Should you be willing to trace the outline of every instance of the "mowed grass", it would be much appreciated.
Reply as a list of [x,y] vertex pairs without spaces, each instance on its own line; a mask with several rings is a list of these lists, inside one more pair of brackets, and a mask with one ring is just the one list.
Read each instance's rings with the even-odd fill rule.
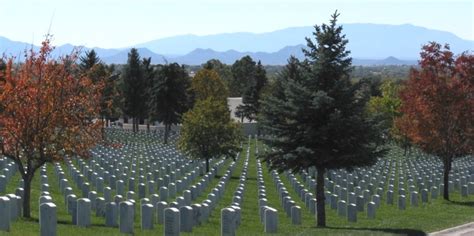
[[[408,202],[406,211],[398,210],[397,205],[385,205],[385,198],[382,199],[380,208],[376,210],[376,219],[367,219],[365,212],[358,213],[358,223],[350,223],[344,218],[338,216],[336,211],[326,207],[327,219],[327,228],[315,228],[315,218],[309,211],[293,189],[285,175],[281,173],[280,177],[296,204],[302,207],[302,225],[292,225],[290,219],[283,210],[273,181],[267,167],[262,163],[268,202],[268,205],[278,210],[278,235],[419,235],[474,221],[474,195],[463,199],[458,192],[451,194],[451,201],[445,201],[441,197],[426,204],[421,204],[417,207],[412,207]],[[111,228],[105,227],[105,219],[96,216],[92,212],[92,228],[83,228],[72,225],[71,216],[67,214],[63,196],[59,191],[58,177],[54,174],[54,168],[50,163],[47,167],[51,195],[57,207],[58,227],[58,235],[65,235],[69,236],[78,235],[120,235],[118,228]],[[262,235],[264,229],[259,217],[258,206],[257,171],[255,152],[255,141],[252,139],[248,171],[243,202],[241,206],[242,214],[242,221],[236,235]],[[218,203],[207,223],[194,227],[192,233],[182,233],[182,235],[220,235],[220,209],[231,205],[233,194],[238,186],[246,154],[246,143],[235,169],[225,188],[225,194]],[[38,217],[38,199],[40,194],[39,171],[33,181],[31,206],[32,210],[32,220],[20,219],[13,223],[10,233],[0,232],[0,235],[38,235],[39,230]],[[153,230],[141,231],[140,226],[140,211],[137,206],[135,222],[135,235],[163,235],[163,226],[155,223]],[[230,164],[230,160],[227,160],[222,169],[209,185],[206,191],[193,203],[201,203],[215,186]],[[18,172],[12,178],[7,187],[7,193],[14,193],[20,179]],[[77,196],[81,198],[81,193],[75,184],[70,184]],[[65,167],[63,167],[70,182],[72,182]]]

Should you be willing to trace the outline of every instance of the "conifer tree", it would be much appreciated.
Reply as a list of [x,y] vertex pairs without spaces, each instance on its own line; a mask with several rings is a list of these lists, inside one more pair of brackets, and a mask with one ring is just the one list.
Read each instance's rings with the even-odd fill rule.
[[239,97],[243,96],[244,92],[251,82],[255,77],[256,73],[256,62],[249,56],[245,56],[235,62],[231,67],[232,78],[229,83],[229,89],[231,97]]
[[139,126],[139,119],[144,117],[143,111],[146,95],[145,89],[146,91],[145,75],[138,51],[133,47],[128,55],[128,60],[123,70],[122,77],[122,94],[124,98],[123,107],[123,113],[133,119],[133,131],[137,133]]
[[150,130],[150,123],[151,105],[150,100],[151,100],[153,84],[156,73],[154,66],[151,63],[151,57],[148,58],[143,58],[142,60],[142,64],[144,76],[143,81],[143,90],[141,107],[141,111],[139,115],[140,120],[141,119],[146,119],[146,129],[148,133]]
[[385,151],[377,148],[379,135],[374,127],[375,123],[365,116],[365,106],[369,96],[358,93],[361,83],[352,84],[349,77],[351,66],[350,52],[346,48],[348,41],[342,33],[342,26],[336,25],[338,12],[333,14],[329,25],[315,26],[314,40],[307,38],[308,50],[304,50],[306,58],[303,63],[298,63],[294,59],[290,59],[291,63],[287,66],[286,73],[294,75],[280,81],[281,86],[263,100],[259,121],[266,134],[264,140],[270,148],[264,154],[264,158],[273,170],[298,172],[313,167],[317,170],[316,180],[317,216],[317,226],[326,227],[324,185],[324,176],[327,170],[343,168],[350,169],[355,167],[375,164],[377,157]]
[[150,95],[150,117],[152,121],[157,121],[161,122],[165,125],[164,142],[166,144],[168,140],[169,133],[171,129],[171,125],[180,123],[182,114],[187,111],[189,102],[188,101],[189,97],[188,92],[190,85],[190,79],[184,67],[176,63],[171,64],[163,65],[157,74],[156,78],[154,80]]
[[250,121],[256,120],[257,115],[260,108],[260,99],[262,91],[265,86],[267,82],[266,72],[262,65],[260,61],[256,65],[255,73],[254,77],[249,79],[247,88],[244,91],[242,98],[242,105],[237,106],[237,113],[241,114],[241,116],[246,118]]
[[94,49],[91,50],[86,52],[85,55],[80,57],[80,61],[79,68],[84,71],[90,70],[94,66],[101,63],[101,61]]

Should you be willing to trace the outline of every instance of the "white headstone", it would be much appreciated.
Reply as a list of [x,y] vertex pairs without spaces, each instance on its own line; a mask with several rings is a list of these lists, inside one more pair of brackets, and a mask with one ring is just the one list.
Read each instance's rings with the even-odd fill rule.
[[10,215],[10,200],[9,198],[4,196],[0,196],[0,231],[10,231],[10,220],[11,222]]
[[221,236],[235,236],[236,227],[235,223],[236,217],[236,213],[234,209],[230,208],[223,208],[221,211]]
[[120,214],[119,221],[119,225],[120,233],[131,234],[133,234],[134,222],[134,204],[128,201],[124,201],[119,203],[119,216]]
[[77,200],[77,225],[83,227],[89,227],[91,224],[91,215],[90,217],[91,211],[91,202],[89,199],[85,198],[81,198]]
[[376,214],[375,215],[376,211],[376,204],[373,202],[369,202],[367,206],[367,217],[370,219],[374,219]]
[[40,205],[39,219],[40,229],[40,235],[43,236],[53,236],[57,235],[57,209],[55,204],[51,202],[47,202]]
[[357,222],[357,214],[358,210],[356,205],[354,204],[349,204],[347,210],[347,218],[349,222]]
[[277,210],[273,208],[267,207],[267,209],[265,209],[264,218],[265,225],[264,232],[267,233],[275,233],[277,232],[278,222],[278,214]]
[[166,208],[164,211],[164,236],[179,236],[180,234],[180,212],[178,209],[174,208]]
[[162,201],[157,203],[155,209],[156,207],[157,213],[157,223],[159,224],[163,224],[164,220],[164,211],[167,207],[168,209],[168,204],[166,202]]
[[292,224],[296,225],[300,225],[301,223],[301,207],[297,206],[293,206],[291,209],[291,216]]
[[141,207],[141,224],[142,230],[144,230],[153,229],[154,217],[153,218],[154,212],[154,208],[152,204],[142,204]]
[[180,208],[180,227],[181,232],[192,232],[193,222],[193,211],[192,207],[188,206],[184,206]]
[[118,211],[117,206],[115,202],[107,202],[105,206],[105,214],[106,220],[105,225],[108,227],[117,227],[118,225]]

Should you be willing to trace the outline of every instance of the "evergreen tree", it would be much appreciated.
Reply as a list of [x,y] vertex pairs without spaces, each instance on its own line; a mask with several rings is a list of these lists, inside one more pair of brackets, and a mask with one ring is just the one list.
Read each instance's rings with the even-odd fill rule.
[[133,120],[133,132],[137,132],[139,127],[139,118],[144,117],[143,110],[146,86],[145,79],[145,75],[138,51],[133,47],[128,55],[128,60],[126,65],[124,66],[122,76],[121,74],[122,84],[122,95],[124,100],[123,105],[123,113],[128,116]]
[[86,52],[85,55],[80,57],[80,62],[79,67],[82,71],[86,71],[91,69],[96,65],[101,63],[101,61],[94,49],[91,50]]
[[188,110],[188,102],[189,96],[187,92],[190,86],[190,79],[184,67],[176,63],[172,63],[163,66],[159,71],[153,83],[153,86],[151,90],[150,109],[150,119],[153,121],[157,121],[162,122],[165,126],[164,143],[166,144],[168,141],[169,132],[172,124],[177,124],[180,122],[182,114]]
[[273,96],[266,97],[263,102],[259,121],[267,135],[264,140],[270,148],[264,155],[264,159],[268,162],[271,168],[281,171],[288,170],[296,172],[313,167],[317,170],[316,182],[317,216],[317,225],[321,227],[326,226],[324,187],[324,176],[327,170],[342,168],[350,169],[355,167],[371,165],[375,163],[378,156],[385,151],[378,149],[376,144],[380,137],[374,128],[375,122],[365,117],[365,105],[369,96],[358,93],[361,83],[352,84],[349,78],[349,73],[351,69],[351,59],[348,52],[345,48],[348,41],[342,33],[342,26],[336,25],[338,15],[336,11],[332,17],[329,25],[315,26],[314,36],[316,41],[307,38],[308,50],[304,50],[306,60],[302,63],[293,62],[287,66],[286,73],[296,75],[287,79],[280,80],[281,85],[279,91],[275,91]]
[[100,107],[100,112],[99,110],[100,117],[104,123],[102,130],[103,138],[105,134],[104,131],[104,127],[107,127],[112,116],[118,117],[119,115],[117,112],[117,104],[113,102],[118,99],[118,94],[116,88],[116,82],[117,76],[113,74],[113,66],[112,70],[103,63],[97,55],[95,51],[91,50],[86,52],[85,55],[79,58],[79,63],[78,67],[80,72],[85,76],[89,77],[93,83],[97,85],[101,88]]
[[252,60],[251,56],[246,56],[238,60],[233,64],[231,68],[232,78],[229,84],[230,97],[241,97],[244,93],[245,89],[250,86],[251,81],[254,80],[256,73],[256,62]]
[[250,121],[256,120],[256,118],[260,108],[260,99],[262,91],[267,82],[266,72],[262,65],[260,61],[259,61],[256,67],[255,74],[254,78],[250,78],[249,83],[243,94],[242,99],[243,105],[239,105],[237,108],[236,114],[246,118]]
[[142,101],[143,101],[141,109],[141,114],[139,114],[140,119],[146,119],[146,124],[147,132],[151,131],[150,130],[150,120],[151,106],[150,102],[152,94],[152,91],[154,79],[156,73],[154,68],[151,64],[151,57],[147,58],[143,58],[142,63],[144,76],[143,87],[144,85],[143,94]]
[[284,93],[285,87],[289,80],[294,81],[301,81],[304,74],[305,73],[303,65],[296,57],[292,56],[288,59],[288,63],[278,75],[274,83],[273,87],[270,91],[269,95],[273,96],[280,99],[284,99],[285,97]]

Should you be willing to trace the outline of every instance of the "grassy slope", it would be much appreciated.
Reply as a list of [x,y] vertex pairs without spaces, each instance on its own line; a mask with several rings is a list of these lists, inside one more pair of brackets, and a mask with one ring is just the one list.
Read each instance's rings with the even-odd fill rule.
[[[377,211],[376,219],[372,220],[366,219],[366,213],[358,213],[358,223],[348,223],[346,219],[337,216],[336,211],[327,208],[327,216],[328,228],[320,229],[315,227],[315,220],[291,187],[288,180],[284,175],[280,176],[291,195],[298,205],[302,207],[302,216],[303,224],[299,226],[293,226],[283,210],[278,197],[274,183],[264,164],[264,177],[269,205],[279,210],[279,235],[355,235],[406,234],[413,235],[436,231],[445,228],[473,221],[474,196],[462,199],[458,193],[451,194],[452,203],[445,201],[440,198],[429,203],[415,208],[408,205],[405,211],[399,211],[396,205],[386,205],[382,200],[382,205]],[[103,218],[96,217],[92,213],[92,228],[81,228],[71,225],[71,216],[66,213],[64,199],[59,192],[57,177],[53,174],[53,165],[48,165],[48,172],[51,196],[58,207],[58,235],[119,235],[118,229],[105,227]],[[242,223],[237,232],[238,235],[263,235],[263,226],[260,222],[258,211],[256,173],[256,163],[254,153],[255,147],[252,141],[251,154],[242,210]],[[219,235],[220,229],[220,209],[227,206],[231,203],[233,193],[238,185],[241,171],[245,157],[241,157],[237,163],[236,168],[225,190],[225,196],[221,199],[213,212],[209,222],[193,229],[193,233],[184,235]],[[33,220],[19,220],[13,223],[11,233],[0,232],[0,235],[37,235],[39,231],[38,218],[39,176],[36,176],[33,183],[32,200],[32,212]],[[135,231],[137,235],[162,235],[163,230],[162,225],[155,225],[155,229],[150,231],[140,231],[139,210],[136,210]],[[17,173],[8,184],[7,189],[9,193],[13,193],[19,182],[19,174]],[[207,190],[196,202],[202,201],[210,190],[219,181],[215,178],[210,184]],[[79,196],[79,192],[72,183],[75,193]],[[223,174],[226,169],[227,163],[219,174]]]

